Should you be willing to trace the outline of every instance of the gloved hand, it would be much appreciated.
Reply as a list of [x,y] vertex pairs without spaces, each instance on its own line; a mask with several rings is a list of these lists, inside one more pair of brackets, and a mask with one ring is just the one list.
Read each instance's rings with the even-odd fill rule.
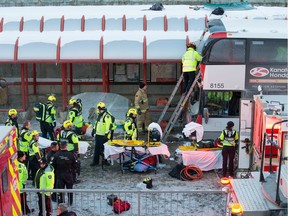
[[105,137],[109,140],[111,140],[111,133],[110,132],[106,134],[105,133]]
[[140,108],[137,109],[137,114],[140,115],[142,114],[142,112]]
[[95,129],[93,129],[91,135],[93,138],[95,135]]

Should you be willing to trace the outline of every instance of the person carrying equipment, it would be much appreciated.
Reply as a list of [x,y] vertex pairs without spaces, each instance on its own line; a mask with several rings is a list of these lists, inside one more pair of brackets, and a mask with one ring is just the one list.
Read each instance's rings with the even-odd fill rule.
[[50,138],[50,140],[56,140],[54,129],[56,126],[56,110],[54,104],[56,101],[56,97],[52,95],[51,94],[48,98],[48,100],[45,106],[45,110],[43,111],[43,115],[45,115],[45,118],[40,120],[40,126],[42,134],[42,137],[47,139],[47,133],[49,134]]
[[17,130],[16,129],[17,133],[17,137],[19,137],[19,128],[17,120],[17,113],[16,109],[10,109],[8,112],[8,118],[5,123],[5,126],[15,126]]
[[147,94],[147,86],[145,83],[141,82],[139,84],[139,88],[135,95],[135,108],[137,111],[137,126],[138,132],[142,132],[143,130],[143,123],[145,132],[148,131],[148,127],[151,121],[150,118],[149,104]]
[[[91,166],[95,166],[99,164],[100,154],[103,158],[104,156],[104,143],[105,143],[109,140],[113,140],[113,133],[116,128],[115,119],[110,112],[107,111],[106,104],[100,101],[97,105],[97,111],[96,111],[98,115],[91,135],[92,135],[93,138],[95,135],[95,145],[94,156],[92,164],[89,165]],[[104,164],[109,162],[103,160]]]
[[126,120],[124,124],[124,129],[125,133],[124,134],[124,139],[127,140],[136,140],[138,139],[138,135],[136,119],[137,115],[137,110],[133,108],[130,108],[127,113],[126,116]]
[[233,129],[234,125],[235,124],[231,121],[230,120],[227,124],[226,129],[222,131],[221,136],[220,134],[219,138],[222,142],[223,146],[222,152],[223,160],[223,167],[222,165],[223,173],[223,177],[227,177],[227,164],[229,158],[229,173],[232,178],[234,175],[234,162],[236,147],[237,141],[238,143],[239,136],[236,130]]
[[194,81],[196,74],[196,72],[197,64],[202,61],[202,57],[196,50],[196,45],[192,42],[190,42],[186,45],[187,49],[187,50],[182,57],[182,70],[184,77],[184,93],[187,94],[190,88]]

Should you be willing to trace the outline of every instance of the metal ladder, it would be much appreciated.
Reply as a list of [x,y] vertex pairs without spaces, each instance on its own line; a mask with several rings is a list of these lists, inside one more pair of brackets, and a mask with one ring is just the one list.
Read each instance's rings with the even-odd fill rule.
[[159,126],[164,117],[174,97],[184,77],[183,73],[182,73],[175,87],[174,88],[174,89],[171,94],[169,99],[162,112],[159,118],[157,124],[158,122]]
[[[187,102],[193,91],[194,87],[196,84],[201,74],[199,70],[198,73],[195,78],[193,83],[190,88],[187,94],[183,94],[180,99],[171,117],[170,118],[168,123],[163,133],[162,140],[162,141],[166,141],[166,139],[170,133],[174,126]],[[172,100],[178,88],[180,84],[177,83],[177,84],[174,89],[172,94],[171,95],[169,100],[171,104],[170,98]],[[159,117],[158,124],[160,123],[164,116],[165,114],[163,109],[162,115]],[[166,110],[165,112],[167,111],[168,107],[167,108],[166,107],[167,105],[165,106]],[[162,119],[159,118],[163,117],[162,118]],[[182,75],[183,76],[183,72]],[[181,78],[183,79],[183,77]],[[177,89],[175,88],[177,87]],[[174,95],[173,94],[174,92]],[[178,87],[177,86],[178,85]]]

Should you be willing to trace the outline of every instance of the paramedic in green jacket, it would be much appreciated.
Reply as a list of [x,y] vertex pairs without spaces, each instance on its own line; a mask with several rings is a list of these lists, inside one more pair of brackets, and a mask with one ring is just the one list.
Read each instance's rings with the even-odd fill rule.
[[103,158],[102,162],[106,163],[108,165],[107,161],[105,160],[104,162],[104,143],[105,143],[112,139],[112,134],[115,129],[116,129],[114,123],[113,125],[112,117],[111,113],[108,112],[106,108],[106,104],[100,101],[97,105],[97,114],[98,114],[96,122],[91,135],[94,137],[95,135],[95,145],[94,156],[92,164],[89,165],[91,166],[95,166],[99,164],[100,154]]
[[196,50],[196,46],[193,42],[189,42],[187,45],[187,50],[183,56],[182,57],[182,70],[184,78],[184,87],[183,89],[185,94],[187,94],[190,88],[194,81],[196,74],[197,64],[202,61],[202,57]]
[[29,144],[29,163],[31,170],[32,183],[34,186],[34,180],[36,173],[39,168],[39,164],[41,161],[43,157],[43,156],[41,153],[38,141],[39,139],[39,133],[37,130],[33,130],[31,133],[32,138]]
[[[37,172],[35,178],[35,188],[40,189],[45,189],[50,190],[54,188],[55,178],[54,172],[54,168],[49,164],[47,162],[45,158],[43,158],[40,164],[40,168]],[[52,205],[51,198],[52,192],[45,192],[45,197],[44,195],[45,201],[45,205],[46,213],[43,214],[42,197],[42,193],[44,192],[39,192],[37,193],[38,197],[39,215],[40,216],[51,216],[52,214]]]
[[[32,137],[30,129],[31,125],[30,120],[29,122],[28,120],[23,123],[23,126],[20,133],[19,140],[19,149],[22,153],[23,151],[27,157],[27,159],[29,158],[29,144],[32,139]],[[26,161],[25,163],[26,167],[28,165],[28,161],[29,160],[24,160]]]
[[28,173],[27,169],[25,165],[26,155],[24,152],[20,151],[17,152],[18,156],[18,166],[19,180],[19,184],[21,203],[21,209],[23,214],[25,215],[34,212],[34,209],[30,209],[27,204],[27,196],[26,192],[22,192],[22,189],[24,189],[26,185],[28,178]]
[[138,138],[137,123],[136,125],[137,110],[133,108],[130,108],[127,113],[126,116],[127,116],[126,120],[124,124],[124,131],[125,131],[124,135],[124,139],[127,140],[137,140]]
[[70,120],[66,120],[63,124],[63,128],[57,136],[57,140],[60,142],[65,142],[67,143],[67,147],[68,151],[72,152],[76,155],[78,154],[79,150],[79,141],[78,137],[72,129],[73,128],[73,124]]
[[69,102],[69,111],[68,115],[69,119],[73,124],[73,128],[77,135],[82,135],[83,118],[82,113],[82,105],[80,101],[75,99],[70,99]]
[[229,172],[229,176],[234,177],[234,161],[236,149],[236,145],[239,139],[239,136],[236,130],[234,128],[233,130],[234,124],[232,121],[228,121],[227,124],[226,129],[224,129],[219,137],[220,141],[221,140],[223,147],[222,151],[223,161],[222,172],[223,170],[223,177],[227,177],[227,164],[229,158],[229,163],[228,167]]
[[45,115],[45,119],[44,121],[40,121],[40,126],[42,134],[42,137],[47,139],[47,134],[49,134],[49,139],[55,141],[56,139],[54,129],[56,126],[56,110],[54,104],[56,102],[56,98],[54,95],[50,95],[48,98],[45,108],[45,114],[42,115]]

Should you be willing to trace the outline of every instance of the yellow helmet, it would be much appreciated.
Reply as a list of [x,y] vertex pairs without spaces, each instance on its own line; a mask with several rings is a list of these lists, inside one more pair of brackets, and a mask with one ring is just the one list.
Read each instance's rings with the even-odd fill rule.
[[33,130],[31,133],[31,136],[39,135],[39,132],[37,130]]
[[104,102],[100,102],[97,104],[97,108],[100,109],[105,109],[106,108],[106,104]]
[[13,115],[17,115],[17,113],[16,109],[10,109],[8,112],[9,117],[10,116]]
[[72,121],[68,120],[64,121],[63,125],[64,129],[69,129],[67,128],[73,125]]
[[76,99],[70,99],[69,101],[69,105],[72,105],[77,102]]
[[56,97],[54,95],[50,95],[48,98],[48,101],[52,101],[55,102],[56,101]]
[[133,108],[130,108],[127,113],[127,116],[130,116],[130,114],[135,115],[137,115],[137,110]]

